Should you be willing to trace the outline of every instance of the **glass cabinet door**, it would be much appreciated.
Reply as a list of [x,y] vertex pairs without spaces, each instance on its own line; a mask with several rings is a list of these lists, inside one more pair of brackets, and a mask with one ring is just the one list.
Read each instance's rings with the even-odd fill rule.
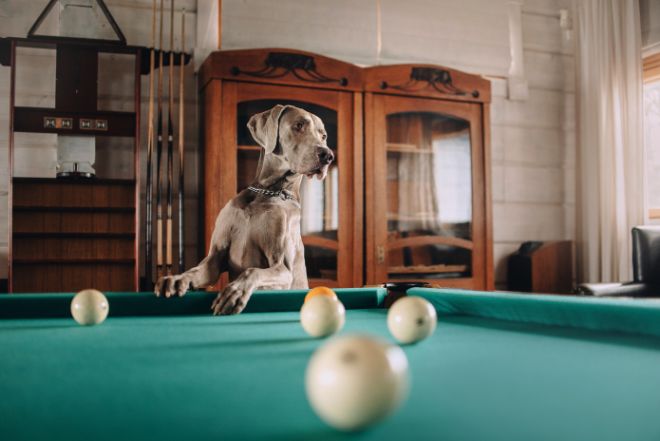
[[367,164],[372,161],[371,177],[366,184],[374,186],[372,200],[367,202],[371,241],[367,245],[372,265],[367,271],[368,283],[381,283],[387,281],[437,281],[436,285],[475,287],[474,280],[483,277],[484,239],[483,218],[484,214],[483,193],[480,173],[475,173],[483,164],[480,131],[480,110],[476,104],[380,95],[374,95],[373,100],[373,114],[367,116],[367,126],[372,130],[367,137]]
[[337,262],[339,218],[339,153],[337,147],[337,111],[316,104],[288,99],[261,99],[241,102],[237,104],[237,191],[240,192],[253,182],[262,148],[256,144],[247,127],[248,121],[252,115],[268,110],[278,104],[295,106],[306,110],[318,116],[323,122],[328,135],[327,143],[335,155],[335,159],[328,169],[327,177],[322,181],[303,178],[301,184],[301,232],[305,246],[305,255],[308,278],[330,285],[337,285]]
[[472,268],[471,256],[472,242],[472,169],[469,121],[438,113],[406,112],[387,115],[386,119],[387,193],[387,221],[388,279],[470,277]]

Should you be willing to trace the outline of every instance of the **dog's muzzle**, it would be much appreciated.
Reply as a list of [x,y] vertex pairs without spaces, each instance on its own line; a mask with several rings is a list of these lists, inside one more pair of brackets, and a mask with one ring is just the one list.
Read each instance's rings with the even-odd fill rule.
[[317,149],[317,153],[320,165],[329,165],[334,159],[334,154],[331,149],[330,149],[326,147],[318,147]]

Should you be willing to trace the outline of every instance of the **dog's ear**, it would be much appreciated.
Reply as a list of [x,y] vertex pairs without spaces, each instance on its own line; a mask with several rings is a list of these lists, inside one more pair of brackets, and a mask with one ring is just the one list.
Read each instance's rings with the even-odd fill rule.
[[279,130],[279,124],[281,116],[288,106],[281,105],[277,105],[267,111],[253,115],[249,120],[247,125],[254,140],[265,149],[266,153],[273,153],[278,144]]

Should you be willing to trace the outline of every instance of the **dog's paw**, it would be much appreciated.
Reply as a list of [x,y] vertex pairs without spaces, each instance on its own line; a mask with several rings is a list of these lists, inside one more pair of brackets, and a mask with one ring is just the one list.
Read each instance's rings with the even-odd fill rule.
[[245,308],[250,297],[253,292],[242,285],[244,284],[235,282],[230,284],[221,292],[216,297],[211,306],[214,315],[227,315],[238,314]]
[[184,274],[178,275],[161,277],[158,281],[155,287],[154,292],[158,297],[163,296],[168,298],[174,296],[184,296],[190,287],[190,277]]

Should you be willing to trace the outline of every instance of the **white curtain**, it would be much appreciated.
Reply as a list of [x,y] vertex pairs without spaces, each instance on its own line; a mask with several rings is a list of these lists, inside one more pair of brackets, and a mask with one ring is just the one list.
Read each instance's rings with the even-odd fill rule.
[[576,2],[577,18],[578,101],[577,232],[578,274],[581,281],[603,282],[631,280],[631,245],[630,232],[632,227],[644,223],[645,217],[644,200],[644,166],[640,19],[638,0],[581,0]]

